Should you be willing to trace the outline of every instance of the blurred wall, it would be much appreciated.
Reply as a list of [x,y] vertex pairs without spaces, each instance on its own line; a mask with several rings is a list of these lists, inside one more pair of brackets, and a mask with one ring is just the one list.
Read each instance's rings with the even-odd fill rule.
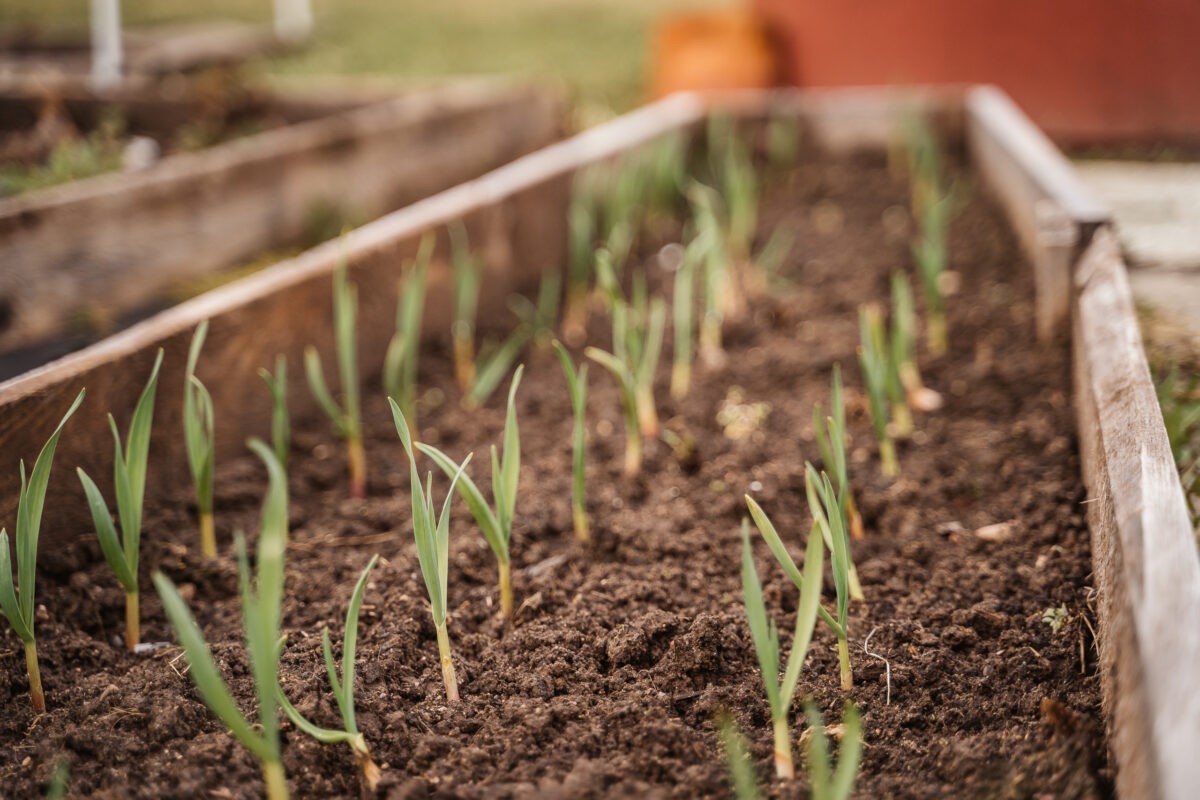
[[798,85],[817,87],[905,83],[993,82],[1001,86],[1051,135],[1061,140],[1151,138],[1200,139],[1200,0],[752,0],[779,40],[785,80]]

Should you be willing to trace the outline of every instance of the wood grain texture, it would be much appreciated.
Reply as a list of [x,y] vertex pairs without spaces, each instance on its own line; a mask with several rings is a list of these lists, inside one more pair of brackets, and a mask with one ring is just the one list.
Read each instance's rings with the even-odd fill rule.
[[971,158],[986,188],[998,199],[1035,270],[1037,333],[1044,341],[1066,332],[1070,318],[1072,266],[1096,228],[1110,219],[1109,211],[1087,190],[1073,173],[1067,160],[1006,95],[992,87],[975,87],[966,93],[966,137]]
[[1098,229],[1075,274],[1074,355],[1075,393],[1097,588],[1099,592],[1101,672],[1110,727],[1110,742],[1117,761],[1117,790],[1122,798],[1191,798],[1200,784],[1200,639],[1200,560],[1144,352],[1118,241],[1109,227]]
[[425,318],[426,331],[446,330],[450,316],[447,222],[464,221],[473,246],[486,260],[480,324],[494,325],[507,320],[506,299],[513,291],[533,292],[542,272],[565,266],[567,208],[571,177],[579,166],[600,161],[703,117],[703,107],[694,98],[673,99],[514,161],[486,175],[410,205],[295,258],[190,300],[71,356],[0,385],[0,451],[7,458],[0,468],[0,520],[11,520],[16,512],[17,458],[32,459],[74,395],[85,386],[89,397],[60,440],[43,533],[44,548],[87,526],[85,504],[70,469],[81,465],[92,474],[105,474],[111,467],[111,443],[103,416],[110,411],[125,425],[158,347],[166,349],[160,380],[151,452],[155,468],[147,496],[185,498],[189,483],[181,436],[183,372],[190,335],[200,320],[210,319],[210,330],[197,373],[213,395],[217,423],[218,463],[243,449],[246,437],[269,432],[270,400],[255,370],[283,354],[290,362],[288,397],[294,420],[304,420],[318,413],[304,382],[301,357],[306,344],[317,346],[332,379],[334,365],[331,302],[332,274],[344,260],[359,291],[359,360],[367,391],[376,390],[386,346],[393,332],[398,288],[405,262],[415,254],[422,233],[438,231]]
[[55,337],[80,318],[116,318],[157,300],[172,285],[240,263],[266,249],[282,246],[302,236],[315,208],[334,207],[347,218],[370,219],[498,166],[553,139],[560,127],[558,103],[530,87],[490,82],[475,82],[411,95],[227,143],[202,152],[169,157],[144,172],[107,175],[0,201],[0,296],[6,307],[8,324],[0,334],[0,352]]

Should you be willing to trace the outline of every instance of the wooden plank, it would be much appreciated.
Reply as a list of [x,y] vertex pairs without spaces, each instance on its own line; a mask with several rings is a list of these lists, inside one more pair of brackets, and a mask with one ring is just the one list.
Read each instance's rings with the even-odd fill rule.
[[1125,798],[1192,798],[1200,784],[1200,639],[1200,558],[1142,346],[1128,281],[1116,236],[1108,226],[1098,229],[1074,276],[1077,299],[1074,327],[1075,392],[1097,588],[1099,592],[1101,673],[1117,770],[1118,795]]
[[238,264],[263,251],[300,239],[316,207],[334,207],[349,219],[369,219],[493,168],[554,139],[561,128],[558,101],[534,88],[483,81],[412,94],[338,115],[226,143],[203,152],[170,157],[144,172],[107,175],[0,201],[0,293],[6,325],[0,332],[0,352],[58,336],[76,320],[97,316],[113,318],[148,305],[179,282]]
[[402,209],[299,256],[177,306],[67,358],[0,385],[0,451],[7,459],[0,467],[0,519],[13,519],[18,489],[16,459],[31,459],[80,387],[90,394],[61,440],[50,490],[55,500],[47,510],[43,536],[51,559],[55,539],[87,525],[82,494],[69,469],[80,465],[93,474],[106,474],[111,466],[111,441],[103,417],[110,410],[124,426],[158,347],[165,348],[151,452],[157,468],[147,496],[185,498],[189,483],[181,436],[182,372],[192,329],[204,318],[212,323],[198,373],[213,395],[218,431],[218,463],[243,448],[246,437],[269,431],[269,399],[255,372],[281,354],[291,361],[289,403],[297,421],[316,413],[300,367],[304,346],[314,344],[332,368],[331,275],[344,259],[360,289],[359,354],[363,379],[376,380],[392,330],[402,262],[414,254],[422,232],[440,230],[430,282],[425,328],[445,330],[450,315],[449,272],[444,225],[455,220],[465,220],[473,243],[487,261],[481,315],[484,323],[508,317],[503,304],[512,291],[531,291],[543,271],[565,265],[569,179],[579,166],[608,158],[703,117],[703,106],[694,98],[673,98],[517,160],[489,174]]
[[1110,219],[1109,211],[1083,186],[1071,169],[1068,161],[1004,93],[993,87],[976,87],[966,94],[966,132],[968,148],[985,187],[998,198],[1034,268],[1037,296],[1037,330],[1044,341],[1066,332],[1070,316],[1071,291],[1070,268],[1096,228]]

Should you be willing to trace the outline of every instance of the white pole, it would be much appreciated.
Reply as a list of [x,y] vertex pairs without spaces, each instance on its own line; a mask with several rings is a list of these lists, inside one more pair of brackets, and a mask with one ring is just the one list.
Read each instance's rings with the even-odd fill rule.
[[288,43],[298,43],[308,38],[313,28],[313,18],[310,0],[274,0],[275,16],[275,32],[278,39]]
[[119,0],[91,0],[92,64],[92,83],[94,88],[101,90],[112,88],[120,83],[123,59]]

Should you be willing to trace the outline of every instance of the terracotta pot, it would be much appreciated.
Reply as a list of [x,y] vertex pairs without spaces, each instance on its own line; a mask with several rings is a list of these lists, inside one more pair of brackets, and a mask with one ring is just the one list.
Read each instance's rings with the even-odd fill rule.
[[1189,138],[1200,136],[1200,2],[1186,0],[970,0],[755,0],[756,6],[782,45],[784,77],[793,84],[816,87],[910,83],[995,83],[1011,94],[1042,128],[1058,139]]
[[700,91],[771,87],[777,83],[778,71],[774,49],[760,20],[746,9],[731,8],[674,16],[661,23],[654,33],[651,71],[650,94],[655,99],[677,91],[694,90]]

